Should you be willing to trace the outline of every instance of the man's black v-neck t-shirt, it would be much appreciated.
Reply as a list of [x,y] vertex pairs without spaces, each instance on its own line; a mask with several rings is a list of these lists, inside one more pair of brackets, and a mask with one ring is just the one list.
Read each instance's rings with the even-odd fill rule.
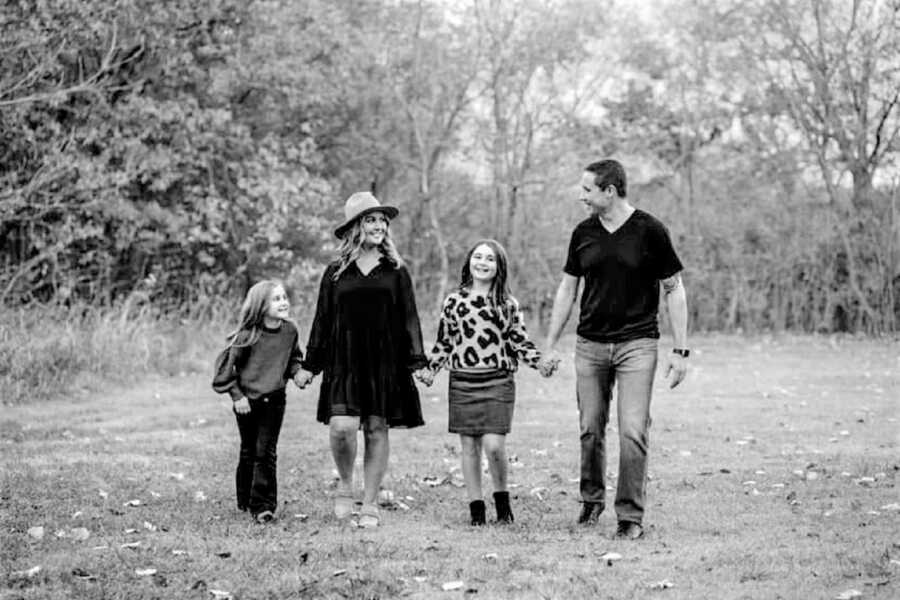
[[581,301],[577,334],[595,342],[618,343],[645,337],[658,338],[659,281],[672,276],[681,271],[683,267],[674,249],[667,229],[657,218],[636,208],[626,221],[613,232],[608,232],[595,214],[577,225],[571,237],[564,272],[575,277],[584,278],[584,288]]

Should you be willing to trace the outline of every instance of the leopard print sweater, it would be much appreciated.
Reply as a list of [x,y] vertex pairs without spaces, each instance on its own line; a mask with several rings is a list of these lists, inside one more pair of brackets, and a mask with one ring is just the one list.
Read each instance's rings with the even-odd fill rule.
[[509,298],[506,314],[493,305],[487,297],[463,290],[449,295],[444,302],[439,323],[436,342],[430,354],[429,367],[435,373],[445,365],[451,370],[479,368],[490,368],[515,371],[519,360],[536,369],[542,355],[529,338],[526,330],[523,315],[515,299]]

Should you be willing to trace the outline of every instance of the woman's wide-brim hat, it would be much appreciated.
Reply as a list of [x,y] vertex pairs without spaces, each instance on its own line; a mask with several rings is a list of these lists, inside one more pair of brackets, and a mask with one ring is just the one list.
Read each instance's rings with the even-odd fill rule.
[[387,205],[382,205],[376,197],[370,192],[356,192],[347,199],[344,206],[345,222],[333,231],[338,238],[342,238],[356,220],[367,214],[374,212],[381,212],[390,220],[394,219],[399,213],[399,210],[395,207]]

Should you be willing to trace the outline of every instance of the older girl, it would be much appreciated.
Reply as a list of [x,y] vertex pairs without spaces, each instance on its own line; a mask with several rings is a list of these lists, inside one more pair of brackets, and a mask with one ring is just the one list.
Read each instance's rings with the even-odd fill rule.
[[[446,364],[449,369],[449,432],[460,434],[462,471],[468,494],[471,525],[484,525],[486,521],[481,479],[481,458],[483,450],[487,458],[494,490],[493,495],[498,522],[510,524],[514,520],[507,489],[507,463],[505,440],[511,426],[515,397],[514,373],[519,360],[538,370],[542,355],[528,337],[521,311],[507,284],[508,261],[504,248],[495,240],[481,240],[471,247],[463,264],[459,289],[448,296],[443,305],[435,344],[430,356],[430,370],[422,374],[421,380],[429,386],[435,374]],[[552,375],[553,367],[541,371],[544,376]]]

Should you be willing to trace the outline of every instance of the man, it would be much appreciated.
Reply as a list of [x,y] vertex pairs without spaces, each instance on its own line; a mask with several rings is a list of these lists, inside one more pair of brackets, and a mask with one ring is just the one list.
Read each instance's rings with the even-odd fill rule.
[[580,308],[575,355],[576,390],[580,419],[581,461],[580,488],[583,504],[578,523],[594,525],[605,507],[605,429],[608,422],[612,389],[616,385],[620,456],[615,508],[618,522],[616,537],[635,540],[643,535],[651,393],[657,363],[659,290],[661,281],[674,339],[674,350],[667,354],[666,374],[671,388],[677,386],[685,377],[688,355],[686,294],[680,276],[683,267],[673,247],[667,229],[659,220],[630,204],[626,194],[626,176],[623,166],[613,159],[588,164],[582,176],[579,199],[589,208],[591,215],[576,226],[571,237],[562,280],[556,292],[541,370],[552,370],[556,344],[567,321],[582,281],[584,285]]

